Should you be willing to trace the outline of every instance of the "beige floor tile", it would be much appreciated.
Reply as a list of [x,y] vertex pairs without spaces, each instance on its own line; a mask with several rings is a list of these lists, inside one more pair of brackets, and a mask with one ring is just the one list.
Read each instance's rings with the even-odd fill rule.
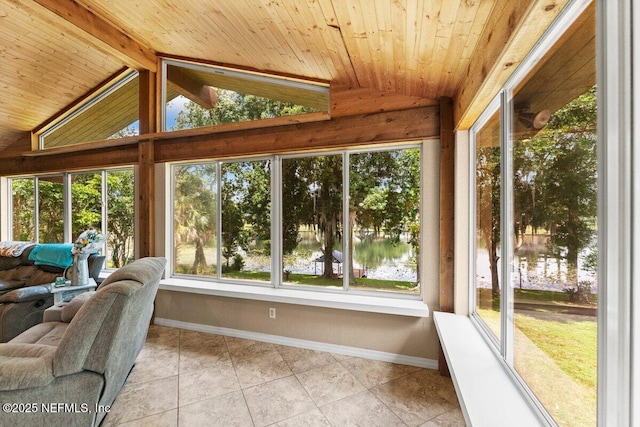
[[146,382],[178,375],[179,371],[179,352],[176,350],[153,350],[153,351],[145,353],[144,357],[138,357],[134,366],[126,382],[133,383]]
[[234,361],[249,358],[254,358],[262,354],[272,353],[277,350],[274,344],[232,337],[225,337],[225,339],[229,353]]
[[277,350],[294,373],[298,373],[335,363],[336,359],[329,353],[299,348],[284,346],[276,346]]
[[229,393],[179,408],[178,417],[179,426],[186,427],[252,427],[254,426],[248,409],[241,391],[235,391]]
[[275,349],[270,352],[251,355],[246,354],[232,359],[236,373],[242,388],[246,388],[289,376],[293,374],[291,370],[278,352]]
[[340,363],[351,373],[368,389],[417,371],[419,368],[385,362],[353,357]]
[[388,408],[369,391],[364,391],[357,394],[323,406],[320,409],[332,426],[350,427],[348,426],[374,427],[384,427],[405,426],[405,424]]
[[107,426],[120,424],[168,411],[177,408],[178,392],[178,376],[152,381],[133,384],[126,384],[122,389],[104,420],[103,425]]
[[460,409],[454,409],[439,416],[435,418],[420,426],[421,427],[465,427],[466,425],[463,414]]
[[360,382],[339,363],[333,364],[300,373],[296,375],[299,380],[316,404],[319,406],[350,396],[351,396],[366,389]]
[[451,380],[440,376],[436,371],[334,354],[154,325],[150,328],[146,343],[126,384],[104,421],[103,426],[125,425],[129,427],[255,426],[298,427],[405,425],[426,427],[463,426],[464,422]]
[[119,427],[178,427],[178,409],[168,411],[136,420],[119,425]]
[[181,407],[198,401],[207,399],[228,393],[234,391],[240,390],[240,385],[233,367],[230,360],[226,363],[220,363],[210,368],[182,373],[179,378],[179,398],[178,405]]
[[450,379],[441,377],[437,371],[429,370],[422,370],[416,373],[408,375],[371,389],[372,393],[377,397],[409,426],[418,426],[439,416],[449,411],[459,407]]
[[316,408],[310,411],[285,420],[279,422],[272,425],[272,427],[300,427],[302,426],[307,427],[329,427],[331,426],[325,417],[320,410]]
[[316,408],[316,406],[298,381],[295,376],[291,376],[280,379],[246,389],[243,392],[253,420],[257,427],[269,425],[310,411]]
[[209,352],[201,351],[186,351],[184,350],[180,352],[179,361],[179,372],[183,373],[211,368],[219,364],[227,365],[230,361],[229,354],[221,349],[218,351],[213,351]]
[[205,351],[214,350],[219,351],[221,347],[223,352],[227,352],[225,340],[223,336],[202,332],[185,330],[181,330],[180,335],[180,350],[182,351],[186,350],[193,351]]

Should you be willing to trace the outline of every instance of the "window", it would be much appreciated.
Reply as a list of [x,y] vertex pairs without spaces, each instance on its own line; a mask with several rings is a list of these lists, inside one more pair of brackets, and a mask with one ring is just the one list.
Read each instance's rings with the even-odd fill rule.
[[597,233],[598,229],[597,198],[595,35],[595,9],[593,4],[571,18],[566,13],[548,37],[530,56],[504,89],[499,111],[489,110],[485,121],[479,122],[473,129],[475,168],[475,220],[476,228],[474,297],[474,318],[487,325],[500,341],[500,351],[507,364],[551,422],[560,425],[596,425],[597,335]]
[[476,232],[475,241],[475,311],[499,341],[501,334],[501,290],[500,286],[501,256],[500,236],[501,226],[500,218],[501,182],[500,140],[501,140],[500,114],[497,110],[486,121],[475,135],[475,228]]
[[421,148],[415,145],[375,150],[296,155],[259,159],[173,165],[174,274],[200,276],[212,279],[283,287],[312,288],[339,291],[389,293],[419,296],[419,255],[421,236],[419,224],[421,196]]
[[267,75],[174,60],[164,60],[163,65],[163,129],[167,131],[265,119],[291,115],[329,111],[329,90],[328,85],[293,79],[280,78]]
[[[71,242],[84,230],[92,228],[109,234],[106,246],[107,261],[105,265],[109,268],[116,268],[122,266],[133,259],[134,229],[133,225],[134,199],[133,195],[134,177],[132,169],[123,169],[86,172],[48,176],[27,177],[10,179],[11,197],[11,225],[12,235],[9,239],[45,243]],[[34,236],[34,230],[38,230],[38,234]]]
[[64,188],[62,175],[42,177],[37,179],[37,218],[38,242],[64,242]]
[[122,75],[118,76],[95,95],[72,111],[65,117],[40,131],[39,138],[39,149],[52,148],[135,135],[139,133],[138,125],[139,113],[139,86],[138,73],[134,71],[127,71]]

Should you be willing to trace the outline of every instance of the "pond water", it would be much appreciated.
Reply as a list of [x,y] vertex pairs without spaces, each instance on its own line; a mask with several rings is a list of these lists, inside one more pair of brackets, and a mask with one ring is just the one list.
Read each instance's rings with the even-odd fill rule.
[[[403,235],[398,243],[387,237],[367,235],[360,238],[354,237],[353,246],[353,266],[357,276],[365,275],[369,278],[376,279],[386,279],[417,282],[417,271],[414,253],[411,245],[407,243],[408,237]],[[317,275],[322,274],[323,263],[313,261],[322,256],[321,245],[314,231],[304,231],[299,233],[301,239],[295,254],[285,257],[285,268],[295,273]],[[342,275],[342,263],[334,263],[334,271]],[[336,250],[340,251],[342,247],[339,242]]]
[[[514,256],[512,271],[512,284],[513,288],[542,290],[563,291],[569,287],[575,286],[575,279],[570,278],[568,266],[566,260],[550,253],[546,248],[544,238],[528,242],[519,249]],[[491,288],[491,281],[490,265],[488,251],[478,243],[476,265],[476,286],[482,288]],[[590,282],[592,293],[597,293],[597,279],[596,274],[586,268],[584,259],[588,252],[584,251],[579,254],[577,276],[579,282]],[[501,261],[498,261],[498,269],[501,269]]]

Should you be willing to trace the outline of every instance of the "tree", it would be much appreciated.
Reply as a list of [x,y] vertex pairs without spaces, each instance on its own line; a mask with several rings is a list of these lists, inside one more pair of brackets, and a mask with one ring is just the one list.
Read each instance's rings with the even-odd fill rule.
[[111,263],[114,268],[120,268],[133,259],[134,253],[134,218],[131,214],[131,210],[134,205],[134,179],[132,170],[123,170],[119,171],[107,171],[107,213],[108,239],[107,244],[110,248]]
[[35,241],[35,210],[34,187],[34,179],[30,178],[16,179],[12,180],[12,234],[14,240],[27,241]]
[[[353,262],[353,234],[357,228],[373,228],[374,235],[378,235],[383,229],[397,245],[402,233],[409,232],[409,244],[413,247],[417,261],[419,253],[420,232],[419,221],[420,195],[420,149],[403,149],[392,151],[370,152],[354,154],[349,156],[350,170],[349,181],[350,185],[349,198],[350,217],[349,256]],[[351,261],[350,283],[356,282]]]
[[195,251],[194,260],[190,269],[191,274],[197,274],[206,267],[206,260],[204,249],[206,243],[215,236],[216,220],[215,165],[210,164],[180,166],[175,168],[175,179],[174,236],[174,241],[176,253],[176,259],[182,243],[191,243],[195,245]]
[[491,277],[492,299],[496,304],[499,300],[500,290],[498,271],[500,236],[500,179],[501,175],[500,160],[500,147],[491,147],[476,148],[476,206],[477,228],[488,252]]
[[[223,184],[221,191],[222,241],[223,255],[228,262],[237,252],[239,246],[247,250],[251,241],[260,240],[266,242],[270,242],[270,164],[265,162],[224,163]],[[217,98],[215,109],[207,110],[192,102],[187,102],[184,110],[179,113],[176,120],[176,129],[182,129],[209,126],[227,123],[268,118],[314,111],[306,107],[216,88]],[[176,246],[181,242],[196,241],[196,257],[192,270],[194,274],[198,267],[206,265],[202,243],[204,237],[212,238],[215,233],[215,225],[214,199],[205,200],[204,193],[196,192],[201,198],[192,193],[183,195],[176,201],[177,229]],[[180,174],[180,179],[185,179],[179,185],[191,193],[199,185],[194,177],[188,179]],[[292,250],[291,237],[285,237],[285,250]],[[284,230],[285,236],[291,236],[291,230]],[[199,242],[196,235],[201,235]],[[266,250],[271,251],[268,244]]]

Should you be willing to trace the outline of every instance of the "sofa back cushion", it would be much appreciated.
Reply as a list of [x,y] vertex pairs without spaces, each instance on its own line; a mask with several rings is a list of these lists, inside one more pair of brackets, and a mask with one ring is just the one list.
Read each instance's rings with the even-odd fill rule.
[[104,396],[114,398],[127,376],[144,343],[153,309],[153,303],[166,262],[164,258],[142,258],[114,272],[85,303],[73,318],[63,336],[57,349],[53,364],[54,375],[59,376],[86,370],[104,374],[106,382]]

